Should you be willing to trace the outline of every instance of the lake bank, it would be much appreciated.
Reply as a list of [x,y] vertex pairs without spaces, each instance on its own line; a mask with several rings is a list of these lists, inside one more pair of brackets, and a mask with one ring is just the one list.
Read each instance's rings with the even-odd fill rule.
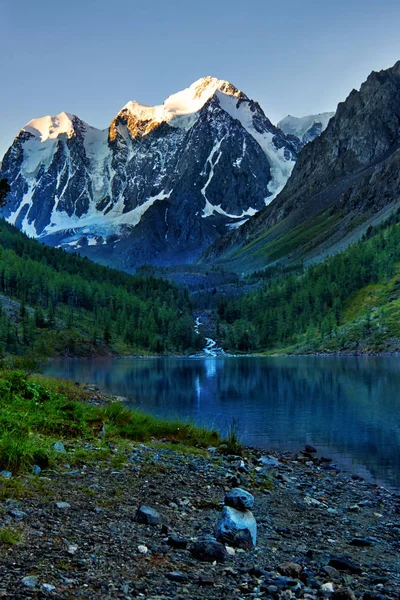
[[195,359],[184,358],[69,360],[54,361],[46,366],[46,373],[53,376],[91,383],[113,395],[127,398],[129,405],[160,418],[187,420],[201,426],[216,428],[225,436],[234,421],[241,440],[245,445],[269,449],[296,451],[306,444],[314,445],[320,452],[333,458],[342,469],[376,483],[400,490],[400,445],[397,414],[400,408],[397,391],[400,385],[400,363],[396,357],[308,357],[199,357]]
[[[2,570],[0,597],[19,599],[48,597],[63,598],[208,598],[301,598],[312,600],[325,596],[337,600],[379,600],[396,598],[400,579],[398,567],[398,530],[395,525],[400,509],[399,495],[340,471],[310,446],[299,452],[273,452],[265,454],[260,450],[225,445],[211,432],[181,431],[179,424],[146,423],[162,439],[139,443],[120,434],[140,435],[140,431],[123,429],[130,419],[114,398],[94,387],[10,373],[2,378],[3,397],[9,380],[14,394],[37,406],[50,404],[47,418],[33,418],[43,448],[46,434],[56,449],[34,474],[2,474],[0,492],[0,563]],[[255,549],[234,541],[217,546],[213,540],[227,491],[238,486],[253,494],[258,534]],[[137,509],[144,504],[151,509],[152,523],[137,522]],[[101,414],[106,420],[102,427],[92,418]],[[24,420],[16,414],[18,426],[24,428]],[[58,404],[56,392],[63,395],[64,403]],[[203,447],[215,441],[215,447]],[[52,433],[52,423],[59,423]]]
[[[0,532],[6,529],[14,535],[14,543],[0,543],[0,563],[2,567],[0,594],[8,598],[38,598],[47,596],[62,599],[81,597],[89,598],[206,599],[237,598],[303,598],[309,600],[320,598],[378,600],[398,598],[400,582],[397,557],[398,537],[394,524],[398,519],[399,499],[385,489],[327,471],[302,454],[276,453],[268,458],[269,466],[263,467],[259,452],[248,449],[241,458],[221,455],[213,451],[199,456],[162,444],[132,444],[123,448],[113,445],[114,458],[99,464],[88,458],[71,467],[67,453],[63,470],[43,472],[39,477],[22,477],[13,482],[16,495],[10,481],[7,499],[1,501]],[[253,513],[257,522],[258,536],[256,549],[245,550],[230,547],[221,555],[195,553],[196,542],[207,536],[214,537],[226,492],[237,485],[251,492],[255,499]],[[135,522],[136,511],[143,503],[158,512],[159,518],[153,525]]]

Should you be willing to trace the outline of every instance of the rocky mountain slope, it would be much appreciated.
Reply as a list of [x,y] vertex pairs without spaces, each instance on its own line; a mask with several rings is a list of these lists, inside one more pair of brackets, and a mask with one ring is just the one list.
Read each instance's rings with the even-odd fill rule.
[[146,262],[160,265],[189,262],[228,229],[238,227],[272,200],[283,188],[292,170],[301,144],[295,136],[287,135],[271,123],[258,104],[228,82],[208,77],[197,81],[187,89],[171,96],[160,106],[149,107],[130,101],[113,120],[109,128],[103,131],[91,127],[77,117],[67,113],[31,120],[19,133],[3,159],[0,177],[6,177],[11,185],[10,200],[3,213],[9,222],[47,244],[79,252],[97,261],[128,270]]
[[336,113],[321,136],[304,147],[285,188],[272,203],[242,227],[239,231],[218,240],[206,254],[205,261],[214,261],[218,259],[238,271],[264,267],[277,261],[315,260],[339,250],[360,237],[369,225],[378,222],[400,204],[400,60],[392,68],[378,72],[372,72],[359,91],[353,90],[345,101],[339,105]]
[[289,115],[280,121],[277,125],[284,133],[298,137],[302,145],[314,140],[317,137],[326,129],[330,119],[334,116],[335,112],[327,112],[314,115],[310,115],[300,118]]

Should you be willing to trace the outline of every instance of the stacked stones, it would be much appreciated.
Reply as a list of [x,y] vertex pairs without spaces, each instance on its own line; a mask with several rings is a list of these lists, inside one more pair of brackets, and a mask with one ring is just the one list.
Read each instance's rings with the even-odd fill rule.
[[248,550],[255,548],[257,539],[257,526],[256,521],[251,510],[254,505],[254,498],[252,494],[240,488],[234,488],[225,494],[224,505],[216,530],[216,539],[220,542],[227,544],[231,546]]

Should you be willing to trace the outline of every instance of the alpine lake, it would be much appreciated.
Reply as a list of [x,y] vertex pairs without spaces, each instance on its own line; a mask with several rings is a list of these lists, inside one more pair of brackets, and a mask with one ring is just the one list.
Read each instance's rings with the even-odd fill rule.
[[124,397],[129,406],[157,416],[187,420],[197,425],[213,427],[225,434],[233,427],[244,444],[270,450],[301,451],[307,443],[316,447],[319,456],[329,457],[342,471],[354,474],[392,490],[400,491],[400,358],[394,356],[278,357],[248,357],[207,356],[191,358],[59,359],[47,363],[43,369],[46,375],[92,384],[111,394]]

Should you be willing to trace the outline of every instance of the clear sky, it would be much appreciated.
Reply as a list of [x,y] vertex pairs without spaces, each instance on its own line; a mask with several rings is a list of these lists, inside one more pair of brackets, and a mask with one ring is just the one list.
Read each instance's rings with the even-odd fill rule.
[[370,71],[389,67],[400,58],[400,0],[202,0],[122,0],[0,0],[0,49],[1,63],[0,122],[0,153],[1,157],[21,127],[32,118],[66,111],[76,114],[92,125],[105,128],[121,107],[131,99],[150,104],[159,104],[170,94],[186,87],[198,78],[209,75],[228,80],[260,103],[273,123],[287,114],[299,116],[331,110],[365,79]]

